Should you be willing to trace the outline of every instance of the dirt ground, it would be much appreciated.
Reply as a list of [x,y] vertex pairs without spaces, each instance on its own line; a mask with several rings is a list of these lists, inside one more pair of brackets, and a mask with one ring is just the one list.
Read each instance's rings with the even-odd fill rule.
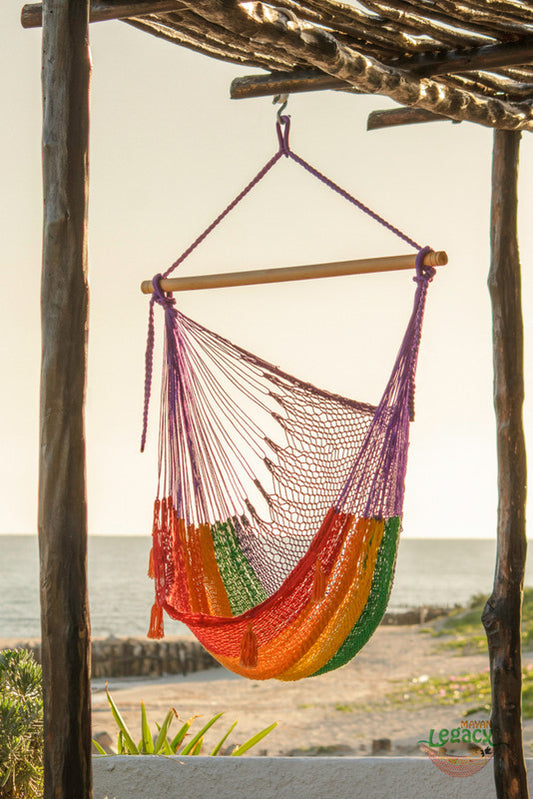
[[[397,755],[420,755],[419,740],[427,740],[431,729],[459,727],[464,711],[473,703],[443,707],[437,703],[420,705],[407,699],[402,705],[402,693],[394,704],[386,700],[386,695],[400,690],[410,680],[428,677],[450,677],[488,669],[488,655],[459,656],[453,651],[439,651],[434,638],[420,631],[418,627],[382,627],[354,660],[342,668],[322,676],[289,683],[248,681],[221,668],[196,673],[186,677],[172,676],[142,680],[123,678],[109,679],[109,690],[136,739],[140,735],[140,702],[144,700],[151,728],[162,722],[169,708],[174,707],[183,721],[194,715],[202,716],[194,722],[192,731],[220,711],[226,712],[206,737],[206,748],[215,743],[236,719],[238,724],[227,743],[242,743],[255,733],[275,721],[279,722],[275,730],[253,750],[251,754],[286,755],[366,755],[374,753]],[[93,734],[105,732],[116,742],[116,728],[106,698],[104,681],[93,681]],[[526,756],[533,753],[533,722],[526,722],[524,730]],[[179,723],[175,721],[172,728],[177,731]]]

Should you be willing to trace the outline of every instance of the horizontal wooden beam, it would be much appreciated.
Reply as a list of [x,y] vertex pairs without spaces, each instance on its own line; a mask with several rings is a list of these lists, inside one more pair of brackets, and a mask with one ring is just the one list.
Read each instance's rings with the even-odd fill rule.
[[316,70],[299,70],[292,72],[279,72],[239,77],[233,80],[230,87],[230,99],[243,99],[281,94],[291,94],[332,89],[337,90],[355,91],[350,84]]
[[[514,42],[438,53],[434,54],[429,53],[413,56],[405,56],[385,62],[387,66],[408,71],[412,75],[418,77],[429,77],[441,74],[455,74],[460,72],[489,70],[501,67],[533,63],[533,37],[527,37]],[[279,94],[318,91],[329,89],[352,91],[350,84],[315,70],[296,70],[292,72],[282,72],[265,75],[246,76],[233,79],[229,94],[233,100]]]
[[[166,292],[185,291],[283,282],[358,274],[376,273],[390,271],[415,269],[416,254],[405,255],[289,267],[270,269],[162,279],[159,287]],[[427,252],[423,263],[428,266],[442,266],[447,264],[448,258],[445,251]],[[153,294],[153,284],[150,279],[141,283],[141,291],[146,294]]]
[[403,107],[384,110],[378,110],[370,113],[367,120],[367,131],[382,129],[384,128],[440,121],[446,121],[458,124],[456,120],[452,120],[445,116],[433,113],[423,109]]
[[390,64],[395,66],[405,68],[420,77],[429,77],[439,74],[453,74],[471,71],[481,71],[516,65],[523,65],[533,63],[533,37],[525,37],[516,41],[492,45],[486,45],[478,48],[455,50],[437,54],[426,53],[410,58],[402,58]]
[[[176,0],[129,0],[125,2],[112,2],[108,0],[93,0],[90,4],[90,22],[94,22],[135,17],[151,14],[175,11],[182,8],[182,4]],[[24,28],[42,27],[42,3],[24,4],[21,14],[21,23]]]
[[233,79],[230,85],[230,99],[246,99],[272,95],[301,93],[327,90],[354,91],[354,87],[344,81],[315,70],[296,70],[292,72],[276,72],[244,76]]

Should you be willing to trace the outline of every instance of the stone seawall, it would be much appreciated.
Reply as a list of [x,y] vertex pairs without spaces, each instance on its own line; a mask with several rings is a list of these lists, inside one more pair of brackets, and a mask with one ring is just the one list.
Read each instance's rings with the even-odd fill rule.
[[[164,674],[179,674],[183,675],[221,666],[194,638],[169,638],[158,641],[153,641],[146,638],[120,638],[110,637],[105,639],[92,639],[92,678],[160,676]],[[424,607],[401,612],[386,612],[381,624],[406,626],[424,624],[436,618],[449,614],[451,608]],[[23,641],[1,639],[0,648],[23,648],[31,651],[40,663],[40,640]]]
[[[156,641],[138,638],[122,639],[112,637],[105,639],[96,639],[92,641],[92,678],[161,676],[163,674],[179,674],[183,675],[219,666],[220,665],[195,639],[173,638]],[[41,647],[39,641],[13,643],[10,648],[22,648],[30,650],[40,663]]]
[[381,622],[383,625],[408,626],[428,623],[429,621],[449,615],[454,608],[448,607],[443,607],[429,606],[411,609],[404,611],[392,611],[386,612]]

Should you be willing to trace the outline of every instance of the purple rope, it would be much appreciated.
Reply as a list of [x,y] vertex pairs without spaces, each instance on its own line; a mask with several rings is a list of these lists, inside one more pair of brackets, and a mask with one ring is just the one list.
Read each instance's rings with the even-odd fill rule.
[[162,276],[164,278],[168,277],[205,239],[242,200],[266,175],[285,153],[280,143],[280,149],[265,165],[247,185],[219,215],[197,238],[169,268]]
[[283,142],[280,138],[280,146],[278,152],[273,156],[247,185],[217,217],[192,243],[172,265],[162,274],[158,274],[153,278],[154,292],[150,301],[149,319],[145,359],[145,377],[142,433],[141,438],[141,452],[144,451],[147,433],[148,415],[150,400],[153,369],[154,325],[154,302],[159,303],[166,311],[168,307],[168,298],[161,290],[159,284],[160,279],[168,277],[203,241],[267,174],[285,153]]
[[415,249],[420,250],[421,246],[406,234],[369,208],[316,169],[303,159],[290,150],[288,141],[290,126],[290,117],[286,116],[281,116],[281,122],[285,127],[285,134],[280,133],[280,123],[277,123],[278,131],[278,138],[283,147],[283,153],[300,166],[327,186],[374,220]]
[[414,422],[415,408],[415,377],[419,351],[423,319],[425,307],[425,299],[429,283],[432,281],[436,273],[436,268],[424,265],[424,258],[427,253],[431,251],[431,247],[423,247],[417,254],[415,261],[416,275],[413,279],[418,285],[418,290],[421,295],[418,304],[418,314],[416,322],[415,339],[412,348],[412,358],[410,368],[409,413],[409,420]]
[[165,294],[160,287],[160,279],[164,276],[157,274],[152,281],[154,290],[150,301],[147,340],[145,356],[145,377],[144,392],[143,421],[141,441],[141,452],[144,452],[146,442],[148,419],[149,404],[150,400],[153,370],[154,328],[154,306],[156,302],[164,308],[165,312],[166,327],[172,324],[172,316],[176,316],[175,299],[169,294]]
[[358,200],[293,152],[289,147],[290,116],[281,116],[280,121],[276,123],[276,129],[279,147],[275,154],[246,186],[216,218],[192,243],[164,273],[156,275],[153,279],[154,291],[150,301],[148,328],[145,358],[144,400],[142,421],[141,452],[145,449],[153,370],[154,326],[154,306],[156,302],[164,308],[167,327],[171,327],[176,313],[175,302],[171,296],[161,291],[159,281],[169,276],[203,241],[250,192],[266,175],[283,156],[289,158],[338,194],[419,252],[417,258],[417,280],[424,279],[426,267],[422,265],[423,257],[430,248],[423,249],[411,238]]

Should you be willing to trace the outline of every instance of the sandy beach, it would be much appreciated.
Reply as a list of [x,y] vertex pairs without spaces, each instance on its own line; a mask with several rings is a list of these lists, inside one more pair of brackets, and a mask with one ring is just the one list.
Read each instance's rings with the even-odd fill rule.
[[[241,743],[276,720],[279,725],[250,754],[275,756],[300,755],[324,755],[361,756],[377,753],[381,755],[420,755],[419,741],[428,739],[430,730],[451,729],[464,723],[466,711],[479,703],[472,699],[452,705],[442,705],[438,698],[422,702],[412,696],[418,684],[430,678],[451,678],[488,671],[488,654],[462,655],[454,649],[442,650],[442,640],[424,632],[424,625],[381,626],[355,659],[342,668],[319,677],[286,683],[273,680],[263,682],[246,680],[222,668],[215,668],[182,676],[177,675],[149,678],[109,678],[107,682],[113,697],[134,737],[140,739],[140,701],[144,701],[151,729],[155,732],[157,723],[162,722],[169,708],[174,707],[182,722],[197,714],[192,733],[217,713],[224,711],[224,715],[205,736],[206,754],[235,720],[239,723],[227,741],[231,745]],[[93,735],[107,733],[115,747],[117,729],[106,698],[104,679],[92,680],[92,703]],[[526,756],[533,753],[533,720],[524,721],[524,743]],[[523,654],[523,665],[533,664],[533,651]],[[16,645],[16,640],[0,639],[0,648]],[[474,718],[488,720],[488,715],[479,712]],[[178,731],[178,721],[174,721],[171,730]],[[391,741],[380,749],[378,741]]]
[[[109,688],[128,725],[140,738],[140,700],[145,702],[151,727],[161,722],[170,707],[174,707],[183,721],[195,714],[202,715],[194,724],[204,723],[216,713],[226,711],[211,735],[206,735],[206,745],[219,739],[232,722],[238,719],[238,724],[229,741],[240,744],[253,734],[276,720],[278,727],[254,750],[254,754],[283,755],[306,755],[329,754],[354,756],[370,754],[377,749],[377,740],[390,739],[390,749],[379,754],[404,755],[420,755],[418,740],[427,740],[430,731],[459,726],[466,710],[475,703],[471,701],[443,707],[436,698],[430,705],[412,701],[408,688],[427,677],[451,677],[488,670],[488,655],[458,655],[454,650],[444,651],[437,649],[440,640],[420,631],[419,626],[399,627],[382,626],[355,659],[341,669],[322,676],[290,683],[249,681],[219,668],[182,677],[176,676],[142,680],[126,678],[109,679]],[[93,733],[107,731],[116,741],[116,730],[105,695],[105,680],[93,681]],[[524,731],[526,755],[532,752],[533,722],[526,722]],[[533,655],[525,654],[524,663],[533,662]]]

